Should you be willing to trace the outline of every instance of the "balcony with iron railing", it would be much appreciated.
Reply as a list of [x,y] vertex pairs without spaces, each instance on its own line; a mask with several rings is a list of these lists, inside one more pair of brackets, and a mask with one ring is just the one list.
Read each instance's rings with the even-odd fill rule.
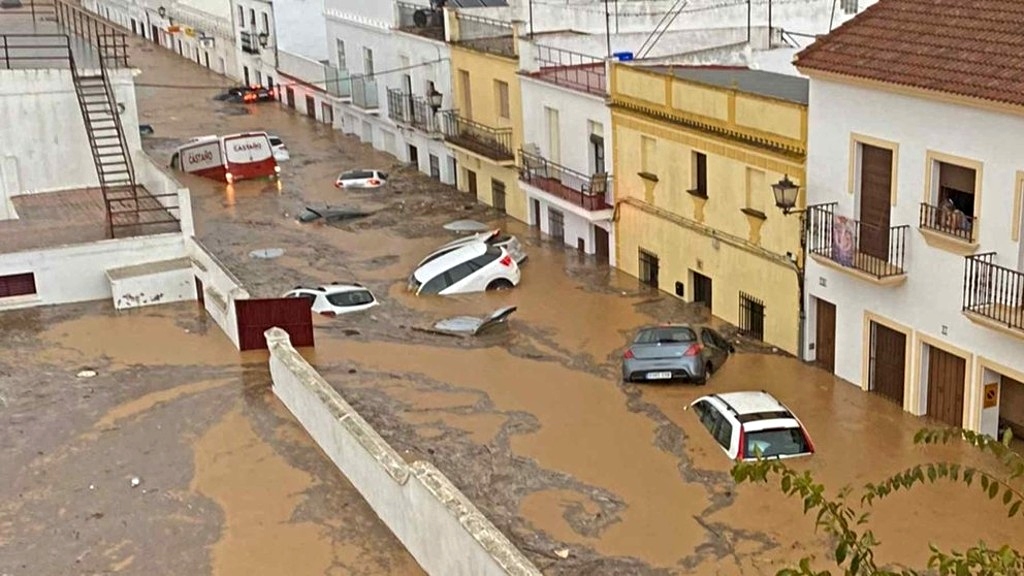
[[972,321],[995,328],[1009,331],[1015,336],[1024,338],[1024,272],[995,264],[996,252],[967,256],[965,260],[964,287],[962,311]]
[[404,2],[397,2],[398,16],[398,30],[439,41],[445,40],[444,15],[443,10],[433,8],[428,4],[416,4]]
[[537,71],[530,73],[531,77],[579,91],[599,96],[607,95],[607,86],[606,65],[603,59],[553,47],[538,45],[536,56]]
[[396,123],[410,126],[431,135],[440,133],[437,118],[437,112],[424,97],[411,94],[396,88],[390,88],[387,93],[389,118]]
[[978,222],[977,218],[970,216],[950,205],[937,206],[926,203],[921,203],[920,210],[919,230],[927,243],[933,246],[945,248],[966,255],[976,250],[977,226]]
[[376,79],[371,76],[360,75],[351,77],[351,101],[352,105],[365,111],[370,112],[375,112],[379,110],[379,102],[378,87]]
[[836,214],[837,203],[808,206],[807,216],[808,251],[816,261],[880,284],[901,284],[906,278],[907,225],[878,227]]
[[589,175],[576,171],[546,159],[539,155],[521,149],[519,179],[530,186],[588,211],[606,210],[611,208],[608,195],[611,179],[607,173],[597,173]]
[[459,115],[457,111],[450,110],[441,112],[443,138],[452,145],[476,154],[484,156],[494,161],[505,164],[514,164],[515,158],[515,153],[512,146],[512,128],[494,128],[471,120]]
[[499,20],[472,15],[462,12],[456,12],[458,36],[453,41],[459,45],[472,50],[509,58],[516,58],[518,54],[513,27],[511,23]]

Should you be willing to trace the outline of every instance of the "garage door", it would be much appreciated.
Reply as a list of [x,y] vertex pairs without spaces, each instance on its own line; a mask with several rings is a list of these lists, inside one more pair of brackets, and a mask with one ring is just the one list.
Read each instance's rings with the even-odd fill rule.
[[1012,431],[1015,439],[1024,440],[1024,383],[1003,375],[1001,382],[999,414],[1001,427],[1008,426]]
[[308,299],[300,298],[275,298],[273,299],[248,299],[235,301],[240,350],[267,349],[264,332],[271,327],[279,327],[289,334],[293,346],[298,347],[314,346],[312,315]]
[[935,347],[929,347],[927,390],[927,415],[950,426],[958,427],[962,425],[963,419],[964,395],[966,368],[966,361],[962,358]]
[[875,393],[902,406],[904,398],[906,357],[906,336],[902,333],[871,321],[871,329],[869,389]]

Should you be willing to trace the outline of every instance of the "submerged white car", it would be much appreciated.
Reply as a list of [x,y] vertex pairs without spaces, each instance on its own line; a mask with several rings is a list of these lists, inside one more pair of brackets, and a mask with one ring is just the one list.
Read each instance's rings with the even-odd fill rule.
[[730,459],[738,461],[753,461],[759,459],[778,459],[808,456],[816,451],[810,436],[798,418],[784,405],[769,393],[762,392],[732,392],[708,395],[697,399],[690,406],[704,426]]
[[494,290],[504,290],[518,285],[520,281],[520,271],[518,265],[506,249],[496,246],[490,246],[482,242],[474,242],[435,258],[418,267],[409,280],[409,289],[419,295],[446,295]]
[[378,188],[386,184],[388,179],[388,174],[378,170],[352,170],[340,174],[336,180],[335,187],[340,188]]
[[456,239],[441,246],[424,258],[417,266],[422,266],[430,261],[464,246],[477,242],[481,242],[491,246],[504,247],[519,265],[526,260],[527,256],[518,238],[512,235],[504,235],[500,229],[491,230]]
[[278,163],[290,160],[290,153],[282,139],[280,137],[273,135],[268,135],[271,145],[274,158]]
[[315,288],[297,287],[284,294],[284,298],[305,298],[309,300],[312,311],[327,316],[335,316],[363,311],[378,306],[379,302],[369,289],[357,283],[348,284],[336,283]]

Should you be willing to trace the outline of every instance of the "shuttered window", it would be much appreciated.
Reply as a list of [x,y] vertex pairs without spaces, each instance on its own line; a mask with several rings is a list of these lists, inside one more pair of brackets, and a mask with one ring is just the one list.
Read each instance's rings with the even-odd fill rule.
[[36,287],[33,273],[19,274],[0,276],[0,298],[36,294]]

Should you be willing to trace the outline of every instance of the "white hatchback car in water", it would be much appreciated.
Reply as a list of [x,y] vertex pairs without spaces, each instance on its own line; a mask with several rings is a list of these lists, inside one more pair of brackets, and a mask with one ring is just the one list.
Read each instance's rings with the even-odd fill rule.
[[312,311],[327,316],[334,316],[363,311],[379,305],[379,301],[375,297],[372,292],[360,284],[356,283],[348,284],[336,283],[315,288],[297,287],[284,294],[284,298],[305,298],[309,300]]
[[490,246],[483,242],[473,242],[425,263],[417,268],[409,280],[409,289],[418,295],[449,295],[453,294],[508,289],[518,285],[521,277],[519,266],[511,255],[502,247]]
[[378,188],[386,184],[388,179],[388,174],[378,170],[370,170],[352,170],[341,173],[336,179],[335,186],[337,188],[353,189],[354,188],[371,189]]
[[482,242],[489,245],[505,248],[517,263],[522,264],[528,257],[516,235],[504,235],[500,229],[493,230],[479,233],[457,239],[440,246],[418,263],[419,267],[443,255],[475,242]]
[[690,405],[700,421],[731,460],[750,461],[759,459],[778,459],[813,455],[815,449],[810,437],[803,425],[789,409],[767,392],[732,392],[708,395],[697,399]]

